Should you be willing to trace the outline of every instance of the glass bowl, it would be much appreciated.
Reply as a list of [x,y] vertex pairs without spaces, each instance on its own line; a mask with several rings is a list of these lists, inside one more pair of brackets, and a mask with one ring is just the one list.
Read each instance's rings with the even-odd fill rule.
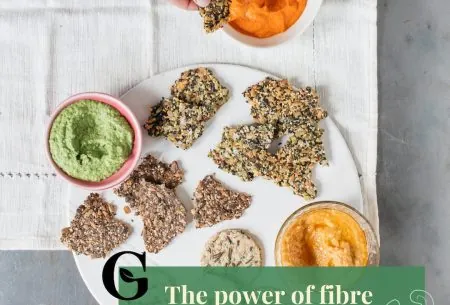
[[366,217],[363,216],[359,211],[348,205],[343,203],[332,201],[322,201],[309,204],[297,210],[287,218],[287,219],[283,224],[278,233],[275,245],[275,261],[277,266],[283,266],[281,260],[282,240],[286,230],[290,227],[291,223],[299,217],[311,211],[323,209],[330,209],[340,211],[345,213],[352,217],[360,226],[366,236],[368,255],[367,266],[378,266],[380,259],[380,249],[376,233]]

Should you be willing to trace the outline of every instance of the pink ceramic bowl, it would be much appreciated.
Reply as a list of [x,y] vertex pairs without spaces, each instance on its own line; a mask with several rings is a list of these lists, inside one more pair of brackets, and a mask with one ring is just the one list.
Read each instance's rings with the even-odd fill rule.
[[[141,127],[132,111],[122,102],[118,99],[107,94],[94,92],[92,93],[83,93],[72,96],[59,105],[52,115],[46,131],[46,149],[47,155],[50,161],[59,175],[69,182],[80,187],[90,190],[104,190],[117,185],[126,179],[135,167],[140,157],[142,146],[142,136]],[[132,151],[128,159],[116,173],[109,177],[99,182],[93,182],[80,180],[72,177],[67,174],[54,162],[50,152],[49,137],[52,126],[55,119],[64,108],[81,100],[92,100],[104,103],[110,105],[119,111],[128,121],[134,132],[134,143]]]

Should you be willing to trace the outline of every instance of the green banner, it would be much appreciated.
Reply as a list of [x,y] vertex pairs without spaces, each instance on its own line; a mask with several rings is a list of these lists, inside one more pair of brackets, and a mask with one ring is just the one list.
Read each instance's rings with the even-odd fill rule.
[[425,281],[424,267],[378,267],[356,268],[289,268],[273,267],[251,268],[212,268],[190,267],[147,267],[145,271],[140,267],[120,268],[119,277],[119,294],[125,298],[133,298],[137,293],[139,285],[147,284],[146,294],[136,300],[120,301],[119,305],[168,305],[181,304],[198,305],[209,304],[215,305],[260,304],[325,304],[329,305],[358,304],[389,305],[426,304],[414,301],[424,297]]

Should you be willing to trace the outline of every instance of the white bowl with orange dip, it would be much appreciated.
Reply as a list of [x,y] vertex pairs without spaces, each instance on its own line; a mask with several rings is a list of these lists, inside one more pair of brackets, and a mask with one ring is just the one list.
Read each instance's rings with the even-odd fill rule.
[[247,45],[257,47],[268,47],[278,45],[305,31],[313,21],[319,10],[323,0],[231,0],[230,9],[230,18],[224,30],[229,36]]
[[289,217],[282,226],[278,234],[275,246],[276,266],[307,267],[352,267],[375,266],[379,265],[380,255],[378,240],[375,232],[366,218],[354,208],[342,203],[330,201],[312,203],[301,208]]

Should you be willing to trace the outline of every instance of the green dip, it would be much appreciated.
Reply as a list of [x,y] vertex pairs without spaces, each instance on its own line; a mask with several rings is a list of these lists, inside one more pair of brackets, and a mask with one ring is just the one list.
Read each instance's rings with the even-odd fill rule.
[[132,129],[127,120],[113,107],[104,103],[90,100],[82,100],[70,105],[62,110],[54,121],[50,133],[49,141],[52,158],[59,167],[70,176],[81,180],[97,182],[109,177],[119,170],[132,151],[134,134]]

